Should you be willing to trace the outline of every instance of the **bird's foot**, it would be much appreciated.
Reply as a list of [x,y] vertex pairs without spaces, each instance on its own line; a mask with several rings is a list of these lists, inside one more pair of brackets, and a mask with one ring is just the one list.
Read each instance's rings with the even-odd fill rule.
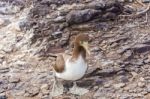
[[82,95],[88,93],[90,91],[88,89],[79,87],[75,84],[74,85],[71,89],[70,87],[70,93],[77,95]]
[[52,89],[51,96],[54,97],[58,96],[63,94],[64,90],[64,88],[62,84],[57,82],[57,83],[54,84]]

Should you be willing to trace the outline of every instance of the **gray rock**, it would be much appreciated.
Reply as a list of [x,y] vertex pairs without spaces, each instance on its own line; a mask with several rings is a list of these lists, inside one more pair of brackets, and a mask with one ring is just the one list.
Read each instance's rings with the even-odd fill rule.
[[130,2],[130,3],[134,1],[135,0],[118,0],[116,1],[123,2]]
[[74,10],[68,13],[66,17],[66,22],[71,25],[74,24],[76,24],[86,22],[90,20],[94,19],[95,16],[101,13],[101,11],[90,9],[86,9],[84,10]]
[[102,16],[103,21],[104,20],[113,20],[118,16],[114,13],[110,12],[107,13]]
[[0,26],[4,24],[5,20],[1,18],[0,19]]
[[14,83],[9,83],[7,86],[8,91],[9,90],[13,90],[16,86],[16,84]]
[[118,77],[118,81],[122,82],[120,83],[125,83],[129,81],[128,78],[128,76],[125,76],[123,75]]
[[64,32],[61,31],[57,31],[53,33],[52,32],[52,36],[54,39],[62,37],[62,33]]
[[126,1],[124,0],[118,0],[119,2],[124,3]]
[[59,16],[56,18],[52,20],[55,22],[65,22],[65,17],[63,16]]
[[106,88],[110,87],[112,85],[109,83],[105,83],[104,86]]
[[140,87],[144,87],[145,85],[145,83],[143,82],[138,82],[138,86]]
[[37,96],[35,95],[39,94],[39,90],[40,91],[38,87],[34,86],[28,86],[25,91],[26,91],[25,96],[30,97]]
[[13,77],[13,76],[9,78],[9,82],[13,83],[17,83],[21,80],[20,79],[19,77]]
[[150,0],[142,0],[143,3],[149,3],[150,1]]
[[13,94],[16,96],[23,96],[25,94],[25,90],[23,89],[21,90],[13,90]]
[[150,58],[148,58],[144,60],[144,63],[147,63],[145,64],[150,63]]
[[147,92],[150,93],[150,84],[148,84],[147,87]]
[[124,83],[120,83],[112,85],[117,89],[124,87],[126,84]]
[[102,0],[98,0],[100,1],[94,1],[88,4],[87,7],[91,9],[97,9],[95,10],[101,9],[105,7],[105,3],[107,3]]
[[40,89],[41,89],[42,94],[44,95],[48,95],[50,93],[49,86],[48,84],[43,84]]
[[4,88],[0,87],[0,93],[1,93],[5,92]]
[[0,73],[5,73],[9,72],[10,69],[7,67],[0,67]]
[[7,99],[7,96],[3,93],[0,94],[0,99]]

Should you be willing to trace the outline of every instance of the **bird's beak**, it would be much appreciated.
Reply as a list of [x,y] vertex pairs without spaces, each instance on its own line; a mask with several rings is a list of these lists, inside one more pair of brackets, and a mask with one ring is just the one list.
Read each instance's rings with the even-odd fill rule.
[[88,42],[83,42],[82,46],[84,47],[88,55],[90,55],[89,45]]

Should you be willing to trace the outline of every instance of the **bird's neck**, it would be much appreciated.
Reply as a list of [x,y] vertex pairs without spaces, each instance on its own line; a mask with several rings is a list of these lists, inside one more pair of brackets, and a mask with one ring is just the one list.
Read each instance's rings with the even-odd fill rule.
[[86,50],[81,46],[77,44],[75,44],[74,47],[72,55],[72,58],[73,60],[76,59],[81,55],[83,58],[84,60],[86,57]]

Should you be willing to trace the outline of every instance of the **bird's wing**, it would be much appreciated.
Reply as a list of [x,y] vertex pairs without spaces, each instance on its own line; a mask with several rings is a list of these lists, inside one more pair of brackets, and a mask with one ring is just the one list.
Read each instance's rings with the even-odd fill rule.
[[65,67],[65,61],[63,55],[58,55],[56,59],[55,65],[53,67],[55,71],[60,73],[64,71]]

